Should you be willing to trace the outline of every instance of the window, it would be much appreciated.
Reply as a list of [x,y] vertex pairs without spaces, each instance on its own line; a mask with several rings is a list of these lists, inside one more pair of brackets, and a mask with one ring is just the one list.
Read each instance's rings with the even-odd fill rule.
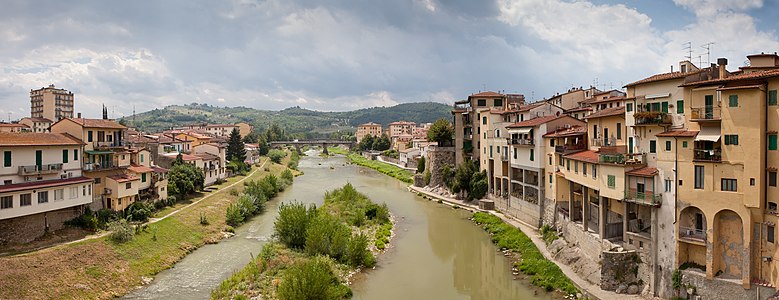
[[2,196],[4,197],[0,197],[0,209],[9,209],[13,207],[13,197],[11,196]]
[[665,192],[672,192],[672,187],[673,181],[671,180],[667,180],[666,178],[665,183]]
[[37,193],[38,197],[38,203],[40,204],[49,202],[48,201],[48,191],[42,191]]
[[489,149],[489,155],[491,159],[493,156],[493,146],[490,146]]
[[585,163],[583,163],[583,169],[582,167],[583,175],[586,176],[587,174],[587,164]]
[[500,153],[500,147],[498,147],[500,146],[496,147],[496,151],[499,155]]
[[551,165],[553,164],[553,158],[550,156],[548,160],[549,160],[548,164]]
[[768,137],[768,149],[771,150],[777,150],[777,135],[775,134],[770,134]]
[[633,110],[633,104],[631,103],[627,103],[626,106],[626,111],[628,112],[632,112]]
[[69,198],[72,199],[77,198],[78,196],[78,187],[71,187],[69,190]]
[[729,95],[729,107],[738,107],[738,95]]
[[683,114],[684,112],[684,100],[677,100],[676,106],[676,110],[677,114]]
[[558,164],[559,166],[563,166],[563,160],[562,155],[558,155]]
[[93,131],[88,131],[87,134],[87,140],[88,142],[92,142],[93,140]]
[[477,106],[484,107],[482,106],[486,106],[486,99],[478,99],[477,102]]
[[[517,149],[515,148],[513,148],[513,158],[516,159],[517,159]],[[551,158],[550,156],[550,160],[551,162]]]
[[777,203],[773,202],[768,202],[768,210],[771,211],[776,211],[777,209]]
[[529,156],[530,161],[534,161],[534,149],[530,149],[530,158]]
[[58,190],[54,190],[54,201],[64,200],[64,189],[56,189]]
[[725,135],[724,139],[725,145],[738,145],[738,135]]
[[94,183],[99,184],[101,183],[101,179],[100,177],[96,177],[94,180]]
[[553,178],[554,177],[550,174],[548,175],[549,181],[549,183],[552,184]]
[[592,166],[592,178],[594,178],[594,180],[597,176],[597,171],[596,166],[594,163]]
[[550,147],[554,147],[555,145],[555,139],[550,139]]
[[579,168],[579,164],[578,161],[575,161],[574,164],[574,172],[577,173],[578,173]]
[[140,162],[143,163],[144,161],[144,154],[140,154]]
[[86,196],[86,186],[82,186],[82,196]]
[[73,152],[73,159],[74,161],[78,161],[78,149],[74,149]]
[[767,235],[766,233],[767,241],[770,243],[774,243],[775,241],[775,226],[769,225],[767,225]]
[[20,206],[30,206],[31,204],[31,194],[29,193],[25,194],[21,194],[20,197]]
[[696,189],[703,189],[704,187],[704,166],[695,166],[694,171],[694,178],[695,182],[694,187]]
[[502,99],[494,99],[494,106],[502,106]]
[[770,90],[768,93],[768,105],[777,105],[777,90]]
[[650,143],[650,153],[656,153],[656,142],[655,140],[651,140]]
[[572,160],[568,159],[566,161],[566,167],[567,171],[570,171],[570,161]]
[[775,171],[770,171],[768,175],[768,182],[769,186],[776,187],[777,185],[777,172]]
[[617,123],[616,126],[616,138],[618,139],[622,139],[621,128],[622,130],[622,125],[621,123]]
[[3,166],[6,167],[11,167],[12,163],[12,158],[11,151],[4,151],[4,159]]
[[616,185],[616,179],[614,175],[608,175],[607,180],[608,187],[614,189]]
[[735,179],[722,178],[721,181],[721,191],[729,191],[736,192],[737,190],[737,180]]
[[482,117],[482,124],[486,125],[487,123],[487,117],[485,116],[486,117]]
[[68,157],[69,159],[68,151],[67,149],[63,149],[62,152],[62,162],[64,163],[68,163]]
[[667,151],[671,151],[671,141],[666,141],[665,144],[665,150]]
[[126,184],[126,189],[130,189],[132,188],[132,184],[133,183],[129,182],[127,183]]
[[668,113],[669,109],[669,103],[666,101],[665,101],[661,103],[661,111],[664,113]]
[[750,178],[750,186],[755,186],[756,182],[756,179],[754,178]]
[[689,147],[688,146],[688,142],[687,141],[683,141],[682,143],[682,147],[685,148]]

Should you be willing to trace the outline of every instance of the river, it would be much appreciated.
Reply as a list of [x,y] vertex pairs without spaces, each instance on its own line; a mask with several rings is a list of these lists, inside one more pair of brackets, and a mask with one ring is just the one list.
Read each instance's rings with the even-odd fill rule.
[[269,203],[265,212],[236,229],[236,236],[212,245],[206,245],[193,252],[169,269],[158,274],[152,283],[126,295],[124,299],[207,299],[212,289],[216,287],[233,272],[242,268],[258,253],[271,234],[279,203],[296,201],[321,205],[325,191],[335,189],[349,182],[375,202],[386,202],[396,219],[395,236],[389,249],[380,256],[376,268],[359,274],[351,285],[356,299],[556,299],[553,295],[541,292],[522,281],[513,279],[510,264],[490,241],[487,234],[468,220],[470,213],[425,200],[406,190],[405,183],[392,179],[371,169],[350,165],[344,157],[321,158],[311,151],[310,156],[302,157],[298,168],[306,174],[296,178],[294,184]]

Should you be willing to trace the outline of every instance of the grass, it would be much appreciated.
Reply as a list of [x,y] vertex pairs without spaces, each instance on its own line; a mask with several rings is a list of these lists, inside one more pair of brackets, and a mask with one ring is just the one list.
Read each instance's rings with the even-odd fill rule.
[[[114,298],[125,294],[141,284],[141,276],[153,276],[171,266],[192,251],[207,243],[213,243],[222,238],[222,231],[226,229],[224,209],[239,198],[223,188],[243,178],[233,176],[215,190],[201,195],[213,194],[214,195],[174,215],[153,224],[156,230],[148,230],[136,235],[131,241],[121,244],[113,243],[105,237],[50,248],[15,256],[0,257],[0,262],[4,267],[4,271],[0,273],[0,299],[47,299],[56,294],[58,298],[101,299]],[[268,171],[258,170],[248,179],[257,181],[269,173],[280,174],[286,167],[286,161],[281,164],[266,163]],[[196,198],[176,204],[174,208],[180,208],[200,199]],[[209,219],[209,225],[200,225],[201,214]],[[243,189],[242,183],[230,188]],[[35,288],[30,288],[30,282],[34,283]]]
[[331,154],[339,154],[346,155],[349,160],[354,164],[374,169],[386,175],[407,183],[413,183],[413,178],[414,174],[406,170],[393,165],[374,160],[370,160],[357,153],[347,151],[347,150],[340,147],[329,147],[327,151]]
[[483,226],[484,230],[490,233],[492,240],[498,247],[508,249],[520,255],[520,260],[514,264],[521,272],[529,276],[531,283],[548,291],[558,290],[567,294],[576,294],[577,290],[569,278],[565,276],[558,266],[544,257],[529,237],[516,227],[506,223],[498,217],[487,213],[478,212],[473,215],[473,221]]

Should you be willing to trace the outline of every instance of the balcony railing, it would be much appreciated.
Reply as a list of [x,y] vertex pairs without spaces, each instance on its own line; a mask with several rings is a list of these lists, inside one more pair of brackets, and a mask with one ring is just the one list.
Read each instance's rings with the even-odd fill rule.
[[86,163],[84,166],[84,170],[87,171],[94,171],[112,169],[118,167],[117,165],[116,165],[112,162],[106,162],[104,163]]
[[695,107],[691,109],[691,120],[695,121],[708,120],[717,121],[721,119],[721,108],[717,106],[706,106],[702,107]]
[[611,137],[613,138],[595,138],[591,139],[591,145],[594,146],[598,147],[609,146],[615,146],[616,144],[616,138]]
[[645,164],[646,160],[646,154],[642,153],[623,154],[619,153],[620,154],[599,154],[599,163],[607,163],[625,165],[640,165]]
[[507,154],[501,154],[500,156],[501,160],[505,162],[505,161],[509,161],[509,155]]
[[721,155],[721,149],[704,150],[702,149],[695,149],[694,152],[694,161],[699,161],[720,162],[722,158]]
[[121,147],[125,146],[124,141],[119,141],[105,142],[107,141],[100,142],[97,141],[93,142],[93,147],[96,148],[104,148],[117,147]]
[[662,194],[658,194],[651,192],[639,192],[635,189],[631,189],[625,191],[624,195],[625,201],[639,204],[652,206],[659,207],[662,202]]
[[586,144],[573,144],[571,145],[561,145],[555,146],[555,152],[561,154],[566,154],[577,151],[586,150]]
[[650,111],[642,111],[634,113],[635,125],[659,125],[672,124],[671,116],[666,113],[662,112]]
[[706,242],[707,238],[706,229],[699,229],[679,226],[679,237],[682,239],[691,240],[699,242]]
[[43,174],[50,174],[57,173],[62,171],[63,163],[57,163],[55,164],[32,165],[30,166],[20,166],[18,171],[20,176]]
[[511,139],[510,142],[513,145],[526,145],[530,146],[534,145],[534,140],[532,139]]

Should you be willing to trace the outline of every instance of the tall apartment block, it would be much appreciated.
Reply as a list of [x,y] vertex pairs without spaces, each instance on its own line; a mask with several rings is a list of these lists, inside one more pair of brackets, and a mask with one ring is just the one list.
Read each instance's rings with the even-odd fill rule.
[[31,111],[31,118],[45,118],[54,122],[58,121],[64,118],[72,118],[74,109],[74,94],[71,92],[64,89],[57,89],[53,84],[46,87],[30,91]]
[[470,95],[467,100],[456,101],[452,110],[455,133],[455,160],[458,165],[466,159],[471,159],[479,161],[479,153],[481,148],[480,137],[481,133],[479,125],[483,118],[486,118],[492,108],[505,110],[517,108],[525,102],[524,95],[518,94],[503,94],[489,91]]

